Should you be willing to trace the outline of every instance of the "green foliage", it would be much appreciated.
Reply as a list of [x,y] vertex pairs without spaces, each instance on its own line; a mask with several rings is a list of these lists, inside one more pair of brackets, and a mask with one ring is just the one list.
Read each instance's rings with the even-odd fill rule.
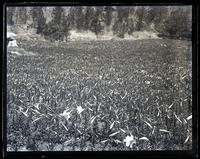
[[88,7],[87,6],[85,15],[84,20],[84,30],[91,30],[91,26],[93,25],[91,25],[93,17],[95,16],[95,12],[93,8],[92,7]]
[[136,13],[138,17],[138,22],[136,27],[137,31],[140,31],[144,26],[144,18],[145,14],[144,7],[141,7],[137,9],[136,12]]
[[100,34],[103,30],[104,29],[102,23],[101,24],[102,20],[102,16],[101,11],[103,11],[99,8],[98,7],[94,17],[93,18],[91,24],[91,31],[95,33],[96,35]]
[[76,16],[75,15],[76,21],[76,27],[78,30],[82,30],[84,27],[84,15],[82,9],[82,7],[77,7]]
[[15,7],[8,7],[7,10],[7,24],[9,25],[13,25],[14,24],[13,17],[15,9]]
[[177,39],[186,38],[191,38],[191,21],[190,21],[188,16],[188,12],[180,9],[173,11],[172,12],[168,18],[164,21],[162,30],[160,31],[163,37],[164,36],[172,38],[179,38]]
[[54,22],[51,22],[47,24],[46,27],[44,34],[47,38],[54,40],[62,40],[64,37],[64,33],[62,29],[61,25],[53,23]]
[[[69,35],[69,30],[74,29],[80,31],[90,30],[91,31],[98,35],[105,30],[109,30],[112,29],[113,33],[119,37],[123,38],[125,33],[131,34],[135,31],[157,31],[161,36],[171,38],[176,38],[178,39],[191,37],[191,22],[192,24],[191,15],[191,7],[167,6],[137,6],[133,7],[119,6],[115,7],[111,6],[89,6],[85,7],[79,6],[73,6],[66,12],[66,8],[62,7],[54,7],[52,13],[49,14],[48,12],[43,10],[43,7],[32,7],[30,12],[32,19],[32,27],[37,29],[37,33],[43,35],[48,36],[55,39],[63,39]],[[7,14],[7,21],[9,25],[18,24],[26,24],[29,13],[27,7],[9,7]],[[44,17],[44,12],[47,12],[49,17],[49,18],[53,20],[46,25],[46,17]]]
[[125,33],[128,31],[128,27],[127,27],[128,25],[127,20],[129,12],[130,11],[126,8],[124,8],[118,7],[117,10],[117,19],[114,25],[113,26],[113,33],[118,36],[118,37],[123,38]]
[[39,8],[35,7],[34,7],[32,8],[31,9],[30,14],[32,18],[32,26],[33,28],[37,28],[39,16],[38,13]]
[[44,14],[42,8],[43,7],[39,7],[37,8],[32,8],[31,13],[32,13],[33,23],[33,27],[37,29],[37,33],[39,34],[43,34],[45,30],[44,31],[46,23],[46,18],[45,20]]
[[63,23],[61,24],[63,28],[62,28],[64,36],[67,38],[70,34],[69,30],[70,32],[70,22],[68,18],[64,18]]
[[128,30],[127,28],[127,33],[131,35],[133,32],[137,30],[138,16],[136,14],[136,8],[130,8],[129,11],[129,15],[127,19],[127,26]]
[[55,7],[52,12],[52,16],[53,18],[52,23],[60,25],[62,23],[63,19],[63,13],[64,15],[63,10],[63,8],[61,7]]
[[46,38],[53,40],[61,40],[61,41],[66,37],[69,35],[69,26],[70,24],[67,18],[64,17],[64,15],[63,8],[59,7],[55,7],[52,14],[53,14],[53,19],[47,24],[45,26],[44,32],[43,32]]
[[72,6],[69,11],[68,19],[70,22],[70,27],[72,28],[76,27],[76,22],[75,17],[76,7],[74,7]]
[[27,16],[27,14],[26,7],[18,7],[17,10],[16,14],[17,13],[15,16],[16,16],[16,20],[18,24],[26,24],[28,14]]
[[110,6],[106,6],[105,9],[106,14],[105,15],[105,23],[108,27],[111,23],[112,17],[112,7]]
[[124,22],[118,21],[114,24],[113,29],[113,33],[119,37],[122,38],[124,38],[124,34],[126,33],[126,28],[127,30],[126,25],[127,24],[123,21]]
[[[110,41],[90,42],[86,43],[78,42],[57,46],[46,41],[37,41],[32,48],[32,41],[26,40],[20,41],[22,47],[29,51],[37,51],[40,56],[16,56],[12,54],[8,54],[7,69],[7,95],[10,96],[7,101],[8,105],[7,114],[7,142],[10,149],[19,151],[22,146],[29,150],[39,151],[43,150],[50,151],[59,144],[62,145],[65,151],[76,150],[125,150],[170,150],[191,149],[192,143],[192,121],[190,115],[192,114],[191,99],[191,67],[187,66],[187,54],[182,53],[191,49],[191,42],[185,41],[162,39],[157,40],[117,41]],[[124,141],[129,136],[132,132],[134,143],[132,147],[127,147]],[[82,108],[82,111],[77,111],[78,106]],[[83,53],[83,48],[87,51]],[[173,78],[175,74],[178,78]],[[176,58],[173,57],[176,52]]]
[[153,22],[155,26],[155,28],[159,33],[162,29],[163,23],[167,17],[168,15],[168,10],[167,8],[163,6],[162,7],[158,6],[160,7],[153,7],[153,9],[150,13],[151,17],[153,18]]

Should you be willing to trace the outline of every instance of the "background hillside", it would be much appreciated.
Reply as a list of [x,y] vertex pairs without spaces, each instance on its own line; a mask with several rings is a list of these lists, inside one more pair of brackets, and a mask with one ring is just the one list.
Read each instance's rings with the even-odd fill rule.
[[79,32],[90,32],[94,33],[97,37],[103,35],[110,35],[122,38],[126,35],[133,36],[135,32],[142,31],[148,31],[153,32],[157,34],[162,37],[165,37],[179,39],[191,38],[192,14],[192,8],[187,6],[135,6],[131,7],[123,6],[81,6],[61,7],[8,7],[7,12],[7,24],[13,28],[22,28],[25,30],[30,30],[38,34],[42,35],[46,39],[66,41],[70,34],[70,31],[75,30]]

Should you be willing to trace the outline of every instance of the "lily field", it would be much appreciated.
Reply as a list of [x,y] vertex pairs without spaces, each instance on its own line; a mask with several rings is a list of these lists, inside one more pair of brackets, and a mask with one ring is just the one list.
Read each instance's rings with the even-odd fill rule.
[[46,41],[18,39],[18,48],[14,48],[22,54],[11,53],[8,48],[7,57],[7,151],[114,151],[159,150],[187,150],[192,148],[192,83],[192,62],[191,41],[164,39],[122,40],[94,41],[77,41],[57,44]]

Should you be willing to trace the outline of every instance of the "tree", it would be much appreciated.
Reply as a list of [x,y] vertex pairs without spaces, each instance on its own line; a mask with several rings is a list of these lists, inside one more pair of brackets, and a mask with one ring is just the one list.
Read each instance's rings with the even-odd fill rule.
[[38,24],[38,18],[39,20],[38,11],[37,13],[38,8],[36,7],[32,7],[30,13],[32,17],[32,23],[33,21],[32,26],[33,28],[37,28]]
[[7,10],[7,24],[9,25],[13,25],[14,24],[13,17],[15,11],[15,7],[8,7]]
[[124,34],[125,34],[127,30],[126,23],[127,22],[123,21],[121,22],[119,21],[115,23],[113,27],[113,30],[114,34],[121,38],[124,38]]
[[38,23],[37,28],[37,33],[42,33],[43,35],[44,31],[44,27],[46,24],[46,20],[43,13],[42,7],[39,7],[38,12],[38,21],[37,19]]
[[138,16],[137,17],[136,12],[137,8],[135,7],[131,7],[129,10],[129,12],[127,20],[127,29],[128,27],[127,31],[130,36],[136,29],[137,31]]
[[67,37],[69,34],[69,26],[70,24],[67,18],[65,18],[63,8],[59,7],[55,7],[52,12],[52,15],[53,19],[46,25],[44,26],[46,26],[45,31],[45,35],[46,37],[51,39],[52,40],[64,40],[64,37]]
[[[157,16],[157,11],[158,7],[157,9],[153,6],[147,8],[147,12],[145,18],[146,22],[149,23],[153,22],[153,21]],[[159,18],[161,18],[160,16]],[[160,19],[159,20],[160,22]]]
[[50,37],[51,40],[62,40],[64,37],[62,24],[61,26],[62,21],[61,23],[63,11],[64,10],[60,7],[55,7],[52,12],[52,17],[53,17],[51,21],[48,23],[46,31],[46,36]]
[[64,11],[63,13],[63,8],[61,7],[55,7],[52,12],[53,21],[52,19],[53,23],[60,24],[62,23],[63,17]]
[[72,28],[76,27],[76,26],[75,22],[76,23],[75,19],[76,7],[71,7],[69,11],[68,19],[70,22],[70,27]]
[[184,10],[183,8],[179,8],[176,10],[172,11],[169,17],[164,21],[162,30],[159,32],[163,35],[161,36],[166,36],[172,38],[176,38],[180,39],[185,38],[191,38],[191,21],[190,14],[191,10]]
[[91,31],[95,33],[96,35],[100,34],[103,30],[103,26],[101,22],[102,22],[102,16],[101,18],[102,15],[101,14],[102,8],[97,8],[95,15],[92,20],[91,25]]
[[128,21],[129,9],[126,7],[117,7],[117,19],[113,26],[113,30],[114,34],[121,38],[124,38],[124,35],[127,31],[128,33]]
[[138,8],[136,12],[136,13],[138,17],[138,22],[136,27],[138,31],[142,30],[144,26],[144,14],[145,16],[144,6],[142,6]]
[[82,30],[84,27],[84,15],[82,9],[82,7],[77,7],[76,14],[76,26],[77,30]]
[[61,25],[63,28],[62,28],[64,35],[65,38],[66,36],[66,40],[70,34],[69,30],[70,32],[70,24],[69,17],[67,17],[65,18],[64,19]]
[[105,17],[105,23],[108,27],[111,23],[112,17],[112,7],[110,6],[106,6],[105,9],[106,12]]
[[168,15],[168,11],[167,7],[163,6],[157,6],[152,8],[154,9],[150,12],[153,12],[151,13],[153,17],[153,20],[152,20],[155,26],[155,30],[159,32],[163,30],[164,25],[164,21],[165,21]]
[[46,19],[44,16],[44,14],[42,8],[43,7],[35,7],[31,8],[31,12],[30,10],[32,16],[32,20],[33,22],[32,27],[37,29],[37,34],[44,34],[45,31]]
[[95,15],[95,13],[94,8],[93,8],[89,6],[86,8],[86,11],[84,19],[84,29],[87,30],[91,30],[91,25],[92,19]]
[[26,7],[17,7],[16,12],[16,14],[14,15],[16,19],[16,23],[18,24],[22,24],[20,25],[26,24],[27,18],[27,12]]

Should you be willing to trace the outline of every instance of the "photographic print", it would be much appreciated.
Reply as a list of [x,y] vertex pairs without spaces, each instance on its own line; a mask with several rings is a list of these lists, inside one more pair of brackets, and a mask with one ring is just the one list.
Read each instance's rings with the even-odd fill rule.
[[6,52],[7,76],[6,95],[7,152],[34,151],[142,151],[169,150],[192,150],[192,144],[192,23],[192,6],[139,6],[6,6]]

